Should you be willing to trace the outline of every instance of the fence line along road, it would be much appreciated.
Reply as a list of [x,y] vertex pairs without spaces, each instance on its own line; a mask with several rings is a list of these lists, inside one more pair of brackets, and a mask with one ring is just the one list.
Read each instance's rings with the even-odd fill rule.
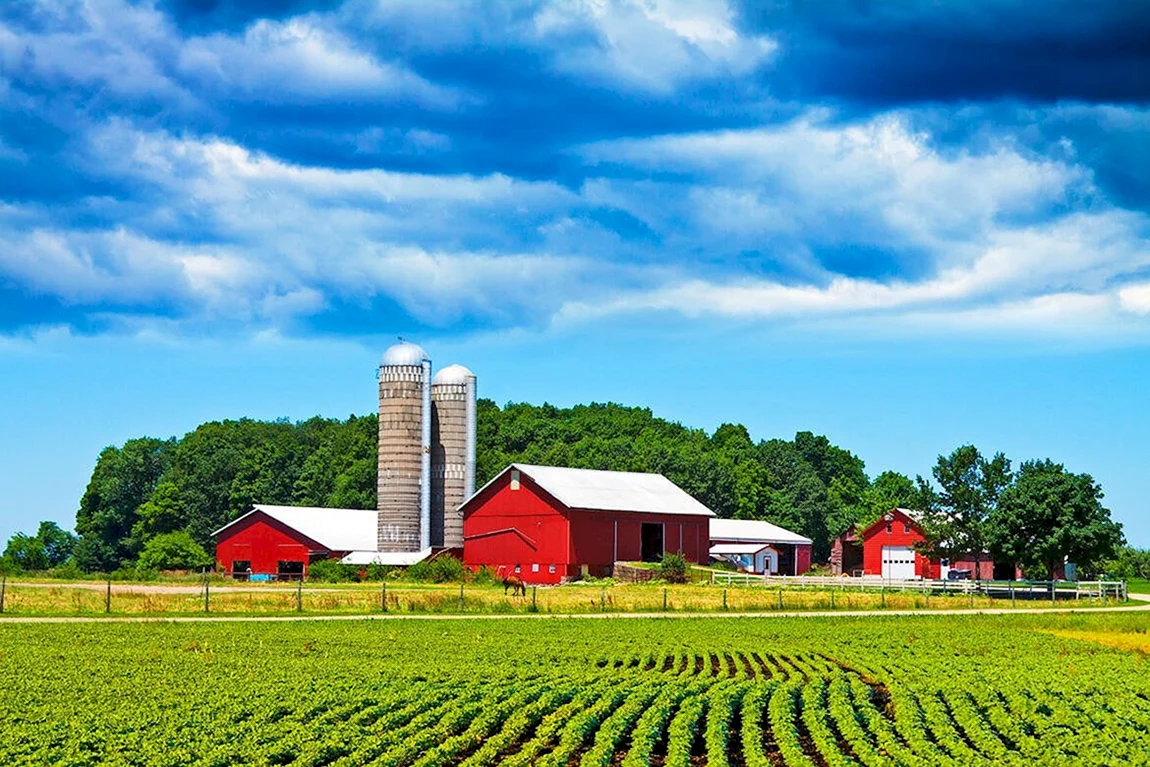
[[[738,618],[743,619],[865,617],[881,618],[894,616],[929,618],[933,616],[978,615],[1011,615],[1063,613],[1098,614],[1101,610],[1066,606],[1067,607],[922,610],[865,610],[704,613],[657,612],[647,613],[598,613],[446,614],[387,614],[263,616],[190,616],[150,617],[144,616],[102,617],[64,616],[56,617],[0,617],[0,627],[6,624],[47,623],[192,623],[215,622],[248,623],[252,622],[390,620],[401,621],[430,620],[538,620],[683,619],[705,618],[709,619]],[[1150,610],[1150,595],[1131,594],[1131,599],[1139,603],[1127,606],[1104,608],[1104,613]]]

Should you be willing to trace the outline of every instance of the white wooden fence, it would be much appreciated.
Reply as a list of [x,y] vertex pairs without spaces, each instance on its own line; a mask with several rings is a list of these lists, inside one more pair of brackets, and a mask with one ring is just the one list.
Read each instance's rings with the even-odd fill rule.
[[768,576],[743,573],[712,571],[711,583],[728,586],[764,586],[802,589],[844,591],[896,591],[929,592],[937,594],[982,594],[995,598],[1024,599],[1048,598],[1053,599],[1074,599],[1091,598],[1127,600],[1127,585],[1125,581],[987,581],[965,580],[889,579],[874,576],[848,577],[800,576]]

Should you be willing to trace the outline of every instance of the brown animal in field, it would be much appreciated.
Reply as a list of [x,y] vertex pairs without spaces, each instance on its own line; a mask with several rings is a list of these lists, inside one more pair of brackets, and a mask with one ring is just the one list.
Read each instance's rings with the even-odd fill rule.
[[517,575],[508,572],[506,567],[500,567],[498,574],[504,587],[504,593],[507,594],[508,589],[512,589],[512,596],[526,596],[526,585],[522,578]]
[[510,587],[513,596],[526,596],[526,584],[519,576],[511,575],[503,578],[502,582],[504,586],[505,596]]

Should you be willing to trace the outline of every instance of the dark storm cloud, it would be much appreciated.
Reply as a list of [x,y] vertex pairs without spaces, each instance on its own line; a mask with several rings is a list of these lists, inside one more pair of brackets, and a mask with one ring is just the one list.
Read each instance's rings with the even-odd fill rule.
[[196,33],[239,29],[258,19],[282,19],[301,13],[327,11],[338,7],[343,0],[167,0],[160,4],[184,30]]
[[838,99],[877,106],[930,102],[997,100],[1115,102],[1150,102],[1150,11],[1145,3],[1119,0],[1083,3],[1074,0],[975,2],[845,0],[840,2],[744,3],[741,16],[749,28],[773,31],[780,36],[783,52],[777,70],[770,76],[780,95],[802,99]]

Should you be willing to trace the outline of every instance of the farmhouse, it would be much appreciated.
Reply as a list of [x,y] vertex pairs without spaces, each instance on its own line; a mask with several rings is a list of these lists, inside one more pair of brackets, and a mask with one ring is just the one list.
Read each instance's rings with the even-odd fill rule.
[[774,574],[797,575],[805,573],[810,569],[812,540],[768,522],[753,520],[735,520],[714,518],[709,523],[710,558],[729,562],[748,572]]
[[1018,574],[1011,563],[994,563],[987,554],[979,561],[977,574],[973,557],[967,555],[959,559],[931,559],[916,551],[916,546],[927,539],[919,522],[920,512],[896,507],[860,531],[853,526],[836,538],[832,546],[831,559],[832,572],[838,575],[853,575],[876,576],[892,579],[948,579],[951,570],[961,571],[973,578],[986,579],[1014,579]]
[[708,525],[715,514],[662,475],[512,464],[462,504],[464,565],[475,570],[482,567],[517,575],[530,583],[556,583],[581,575],[606,576],[617,561],[658,561],[666,553],[681,552],[689,563],[706,561],[709,541]]

